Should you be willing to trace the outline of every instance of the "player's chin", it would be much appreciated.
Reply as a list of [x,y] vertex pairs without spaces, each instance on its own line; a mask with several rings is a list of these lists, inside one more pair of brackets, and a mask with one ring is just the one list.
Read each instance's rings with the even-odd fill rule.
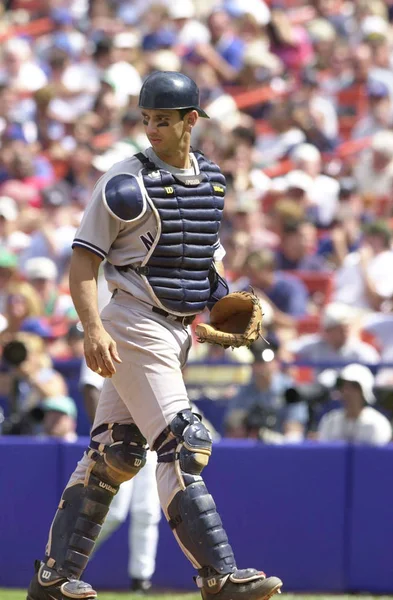
[[149,140],[154,151],[156,149],[161,149],[162,151],[163,144],[163,140],[156,139],[152,140],[151,139]]

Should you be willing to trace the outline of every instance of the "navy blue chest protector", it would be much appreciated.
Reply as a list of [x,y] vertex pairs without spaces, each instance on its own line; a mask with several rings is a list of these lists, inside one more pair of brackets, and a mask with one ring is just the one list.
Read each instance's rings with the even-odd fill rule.
[[212,266],[214,252],[218,242],[218,234],[224,205],[225,179],[218,166],[207,160],[201,153],[195,153],[200,171],[199,175],[176,176],[165,170],[160,170],[143,154],[135,155],[143,164],[142,177],[147,193],[158,214],[160,225],[158,234],[154,244],[154,249],[143,267],[139,270],[152,292],[163,308],[174,314],[187,315],[198,313],[206,307],[210,294],[209,272]]

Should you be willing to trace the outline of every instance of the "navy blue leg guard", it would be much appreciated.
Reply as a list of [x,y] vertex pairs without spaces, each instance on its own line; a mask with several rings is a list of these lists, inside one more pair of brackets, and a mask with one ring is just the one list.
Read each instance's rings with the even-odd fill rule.
[[169,426],[158,439],[155,446],[159,445],[158,450],[158,462],[175,462],[175,468],[178,480],[182,490],[176,494],[168,507],[169,523],[179,541],[198,568],[209,567],[214,569],[217,573],[226,574],[233,572],[236,567],[234,555],[212,497],[209,493],[200,474],[207,463],[211,452],[212,442],[210,433],[195,414],[188,410],[178,414]]
[[212,441],[208,430],[190,410],[179,412],[171,423],[157,439],[154,447],[158,455],[158,462],[174,462],[176,474],[181,490],[174,497],[167,508],[169,523],[185,553],[198,570],[197,584],[204,600],[232,600],[266,600],[279,591],[282,585],[281,580],[275,577],[266,578],[264,572],[253,569],[241,570],[237,569],[234,555],[215,504],[200,474],[207,463],[211,453]]
[[104,445],[92,442],[88,455],[94,461],[87,472],[85,482],[72,485],[65,490],[53,523],[47,550],[46,566],[54,571],[54,576],[79,579],[85,569],[113,498],[122,483],[134,477],[144,465],[146,461],[146,440],[135,425],[113,425],[112,430],[113,443]]
[[232,573],[236,567],[235,558],[226,533],[212,497],[209,493],[204,482],[201,481],[189,484],[184,490],[177,493],[168,507],[168,513],[170,517],[169,523],[182,544],[200,567],[210,567],[222,575]]

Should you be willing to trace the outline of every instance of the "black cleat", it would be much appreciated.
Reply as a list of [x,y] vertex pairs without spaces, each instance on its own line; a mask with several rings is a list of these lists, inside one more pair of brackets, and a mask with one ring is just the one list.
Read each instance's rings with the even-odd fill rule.
[[267,600],[277,593],[281,593],[282,581],[276,577],[267,577],[263,572],[253,569],[237,570],[232,573],[223,577],[219,577],[217,573],[206,577],[196,577],[197,584],[200,589],[203,600]]
[[35,574],[29,586],[26,600],[85,600],[97,598],[97,593],[90,585],[79,580],[65,578],[57,574],[55,570],[50,568],[39,560],[35,560]]
[[133,578],[132,581],[131,586],[130,588],[132,592],[140,594],[144,594],[148,593],[152,586],[151,582],[152,581],[143,579]]

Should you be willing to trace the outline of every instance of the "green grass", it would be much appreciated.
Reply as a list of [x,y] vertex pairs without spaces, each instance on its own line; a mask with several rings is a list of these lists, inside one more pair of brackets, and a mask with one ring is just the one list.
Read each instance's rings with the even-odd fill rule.
[[[392,600],[392,596],[377,596],[363,595],[359,596],[351,595],[323,595],[283,594],[280,596],[276,596],[277,600],[375,600]],[[145,598],[148,600],[201,600],[201,596],[197,593],[189,593],[179,594],[175,592],[170,594],[166,593],[154,595],[150,595]],[[98,600],[128,600],[140,600],[141,596],[133,594],[120,592],[104,592],[99,594]],[[26,600],[26,590],[4,589],[0,589],[0,600]]]

